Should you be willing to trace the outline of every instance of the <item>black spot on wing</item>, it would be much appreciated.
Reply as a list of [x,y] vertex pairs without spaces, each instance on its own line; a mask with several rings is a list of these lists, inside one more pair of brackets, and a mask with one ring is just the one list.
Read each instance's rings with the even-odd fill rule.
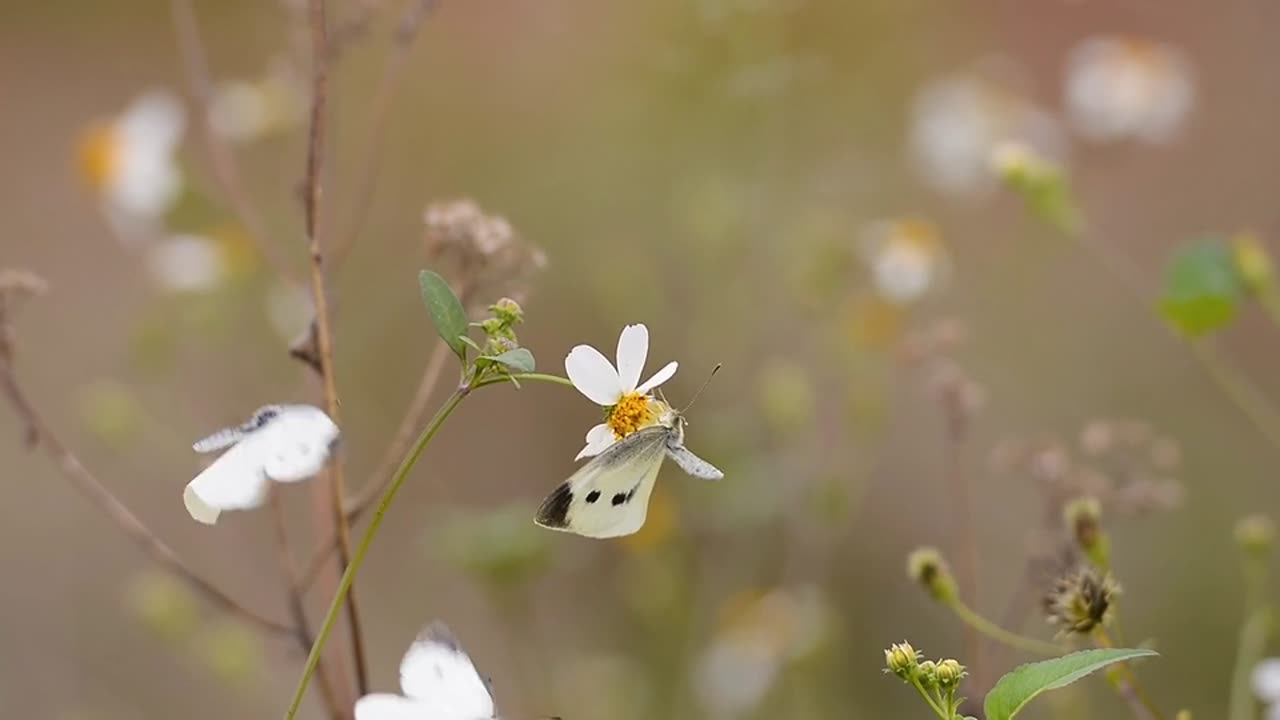
[[535,517],[535,522],[540,525],[551,528],[564,528],[568,526],[568,514],[573,498],[573,494],[567,482],[562,484],[544,500]]
[[589,504],[594,504],[599,498],[601,494],[599,490],[592,490],[586,495],[585,500]]
[[249,421],[242,425],[240,429],[244,432],[250,432],[261,428],[280,414],[280,406],[264,406],[256,411]]
[[612,506],[618,506],[627,502],[631,498],[630,493],[620,493],[613,494],[611,501]]

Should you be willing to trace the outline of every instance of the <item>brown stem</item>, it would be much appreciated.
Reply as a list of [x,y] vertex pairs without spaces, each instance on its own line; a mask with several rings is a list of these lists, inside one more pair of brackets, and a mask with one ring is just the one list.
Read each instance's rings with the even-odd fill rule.
[[[1141,720],[1164,720],[1163,715],[1156,707],[1141,685],[1136,675],[1126,661],[1115,664],[1115,673],[1108,676],[1116,690],[1129,705],[1135,716]],[[1101,625],[1094,629],[1095,641],[1099,647],[1112,648],[1114,644],[1106,630]]]
[[331,253],[332,263],[335,268],[341,266],[354,246],[362,230],[372,203],[381,164],[387,125],[390,119],[393,102],[402,84],[409,57],[420,28],[436,4],[435,0],[410,0],[395,34],[393,45],[372,102],[370,126],[364,143],[363,162],[357,173],[355,196],[350,224],[346,231],[336,242]]
[[245,185],[233,150],[211,127],[209,118],[214,90],[206,51],[202,42],[199,24],[192,0],[171,0],[171,11],[177,44],[189,93],[197,106],[198,124],[214,179],[226,202],[260,252],[281,276],[296,286],[299,282],[282,252],[268,241],[266,226]]
[[[315,315],[315,329],[326,408],[334,422],[340,424],[339,406],[333,361],[333,343],[324,273],[319,206],[322,189],[329,51],[325,0],[310,0],[309,11],[312,64],[312,85],[311,106],[304,185],[304,220],[310,258],[310,282]],[[350,559],[350,538],[349,527],[343,507],[345,492],[343,469],[339,454],[335,454],[329,467],[331,500],[341,570],[345,571]],[[368,674],[356,596],[352,587],[346,606],[358,690],[361,695],[368,694]]]
[[136,544],[158,564],[186,582],[217,608],[271,634],[288,636],[294,634],[294,628],[266,617],[245,607],[196,573],[178,556],[174,550],[158,537],[104,485],[80,461],[60,440],[46,423],[20,386],[7,353],[0,353],[0,388],[25,430],[25,438],[29,445],[41,447],[75,488],[103,512]]
[[[276,485],[272,484],[269,490],[269,502],[271,509],[273,530],[279,565],[286,581],[286,591],[290,611],[295,627],[294,636],[304,652],[309,652],[314,639],[305,610],[304,595],[290,546],[279,489]],[[332,680],[320,659],[317,664],[316,673],[322,698],[334,720],[341,720],[349,714],[337,698]]]

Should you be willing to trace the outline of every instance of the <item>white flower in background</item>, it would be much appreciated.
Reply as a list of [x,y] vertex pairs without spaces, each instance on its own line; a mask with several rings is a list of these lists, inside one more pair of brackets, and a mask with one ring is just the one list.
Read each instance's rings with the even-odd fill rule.
[[195,443],[192,450],[203,453],[228,450],[189,483],[184,492],[184,504],[193,518],[202,523],[213,525],[222,511],[257,508],[265,501],[270,481],[295,482],[314,476],[323,468],[339,435],[339,429],[324,411],[309,405],[274,405],[261,408],[244,424],[221,430]]
[[436,621],[423,630],[403,657],[400,667],[400,681],[403,695],[380,693],[366,695],[357,701],[354,708],[354,720],[483,720],[495,717],[494,702],[486,683],[477,672],[470,658],[461,648],[452,632],[442,623]]
[[96,192],[100,193],[109,211],[131,218],[154,219],[168,211],[178,197],[182,186],[181,174],[175,157],[185,129],[185,111],[179,99],[168,91],[154,90],[139,96],[118,117],[95,124],[86,132],[80,147],[80,169]]
[[289,70],[287,63],[278,62],[273,64],[263,77],[253,80],[231,80],[222,82],[216,87],[210,102],[208,119],[212,131],[234,142],[247,142],[292,129],[300,123],[305,113],[305,97],[297,79]]
[[565,359],[566,374],[577,389],[590,400],[606,409],[606,420],[590,429],[586,436],[586,444],[575,459],[597,455],[620,439],[641,428],[655,424],[668,406],[648,393],[673,377],[679,364],[672,360],[644,383],[639,382],[649,347],[649,333],[644,324],[626,326],[620,334],[616,353],[617,369],[594,347],[583,345],[575,346]]
[[1280,658],[1271,658],[1260,661],[1254,668],[1252,674],[1252,682],[1254,693],[1259,700],[1267,705],[1266,720],[1280,720]]
[[226,279],[229,269],[225,249],[215,241],[203,236],[185,234],[174,236],[147,249],[145,259],[147,268],[154,279],[162,288],[175,292],[205,292],[215,289]]
[[265,311],[271,325],[281,339],[287,342],[292,342],[308,329],[314,315],[312,298],[308,289],[294,284],[280,282],[270,288],[265,298]]
[[1173,138],[1182,126],[1194,103],[1195,87],[1190,63],[1180,51],[1167,45],[1137,38],[1095,37],[1084,41],[1071,52],[1066,69],[1065,100],[1072,125],[1082,136],[1101,141],[1131,138],[1151,142],[1164,142]]
[[1001,83],[976,70],[946,76],[924,86],[916,95],[912,111],[910,142],[914,163],[926,181],[942,192],[959,195],[971,194],[989,189],[992,185],[989,169],[991,152],[998,143],[1011,140],[1023,142],[1049,157],[1059,159],[1065,157],[1066,145],[1061,130],[1053,116]]
[[780,588],[741,604],[728,618],[726,623],[703,654],[697,665],[695,683],[700,699],[714,717],[732,717],[750,714],[766,696],[787,664],[807,655],[816,649],[829,630],[830,610],[817,587],[807,586],[791,590]]
[[947,271],[947,260],[944,248],[935,227],[926,221],[909,218],[875,222],[864,230],[859,249],[879,295],[892,303],[903,305],[917,301],[939,285]]

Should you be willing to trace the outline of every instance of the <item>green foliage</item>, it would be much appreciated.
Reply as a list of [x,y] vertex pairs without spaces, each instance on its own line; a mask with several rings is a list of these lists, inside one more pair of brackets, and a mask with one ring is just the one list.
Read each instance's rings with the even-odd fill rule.
[[505,367],[509,372],[518,373],[530,373],[535,371],[535,359],[531,352],[524,348],[516,348],[494,356],[486,356],[482,358]]
[[423,301],[440,336],[460,359],[464,359],[466,344],[463,338],[467,334],[468,324],[464,308],[445,280],[439,275],[431,271],[424,270],[419,273],[419,282]]
[[1230,248],[1218,238],[1204,238],[1182,248],[1174,255],[1166,269],[1160,309],[1165,318],[1181,332],[1192,337],[1200,336],[1226,326],[1234,317],[1238,307],[1245,295],[1245,287]]
[[985,698],[984,707],[987,720],[1010,720],[1031,700],[1045,691],[1064,687],[1092,673],[1109,665],[1135,658],[1156,655],[1154,651],[1143,649],[1112,649],[1108,648],[1080,651],[1049,660],[1023,665],[1003,676]]

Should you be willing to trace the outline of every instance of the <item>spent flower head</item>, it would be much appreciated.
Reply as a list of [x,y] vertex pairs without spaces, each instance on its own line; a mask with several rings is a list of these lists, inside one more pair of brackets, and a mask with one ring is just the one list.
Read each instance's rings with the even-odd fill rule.
[[939,551],[931,547],[922,547],[909,554],[907,561],[907,575],[927,590],[933,599],[945,603],[953,601],[957,596],[957,587],[948,565]]
[[591,428],[586,435],[586,443],[575,459],[597,455],[619,440],[640,429],[657,424],[670,409],[666,403],[653,397],[650,392],[673,377],[679,365],[673,360],[643,383],[639,382],[649,349],[649,334],[645,324],[627,325],[620,335],[616,352],[617,364],[616,368],[596,348],[581,344],[573,348],[565,359],[566,374],[575,387],[589,399],[604,408],[604,421]]
[[1114,606],[1114,601],[1121,589],[1109,574],[1105,574],[1091,567],[1078,567],[1056,580],[1052,588],[1046,595],[1043,602],[1047,621],[1059,629],[1060,635],[1087,634],[1107,624]]

